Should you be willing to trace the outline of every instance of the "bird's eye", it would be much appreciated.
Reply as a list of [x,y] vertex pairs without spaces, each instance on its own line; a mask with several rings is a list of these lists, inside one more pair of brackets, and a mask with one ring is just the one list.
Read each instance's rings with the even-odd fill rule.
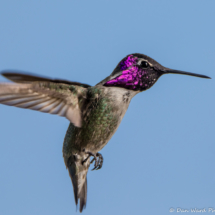
[[145,61],[142,61],[140,65],[142,68],[146,68],[150,65]]

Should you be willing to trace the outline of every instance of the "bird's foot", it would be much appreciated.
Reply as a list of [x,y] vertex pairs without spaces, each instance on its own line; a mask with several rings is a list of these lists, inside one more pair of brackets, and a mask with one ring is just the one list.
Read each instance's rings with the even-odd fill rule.
[[96,161],[95,162],[94,166],[97,166],[98,164],[96,156],[94,153],[88,151],[84,153],[88,154],[88,157],[83,161],[82,162],[82,166],[91,156],[95,157],[92,159]]
[[95,169],[97,170],[102,168],[103,162],[103,156],[99,153],[94,154],[94,153],[87,151],[89,152],[84,152],[89,155],[88,156],[83,162],[82,160],[82,166],[92,155],[93,157],[93,158],[90,163],[93,163],[95,160],[94,167],[92,170],[96,170]]
[[[91,170],[95,170],[96,169],[97,170],[102,168],[103,162],[103,157],[100,153],[96,153],[96,157],[98,157],[97,164],[98,165],[95,164],[93,169]],[[95,156],[90,163],[93,163],[94,159],[96,164]]]

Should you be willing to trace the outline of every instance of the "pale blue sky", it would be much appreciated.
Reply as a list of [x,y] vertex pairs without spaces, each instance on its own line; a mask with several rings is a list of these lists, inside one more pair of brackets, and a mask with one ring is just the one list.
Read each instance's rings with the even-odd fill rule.
[[[18,0],[0,0],[0,70],[9,69],[23,70],[50,77],[78,81],[94,85],[110,74],[120,60],[128,54],[139,52],[150,56],[166,67],[208,75],[214,78],[210,80],[178,75],[165,75],[149,90],[137,95],[133,100],[118,130],[108,144],[101,152],[104,157],[104,165],[100,171],[88,171],[88,198],[87,207],[83,214],[97,215],[123,214],[123,215],[140,214],[155,215],[178,214],[177,212],[169,213],[170,208],[202,208],[215,207],[215,92],[215,11],[215,1],[185,0],[178,1],[164,0],[153,0],[149,1],[139,0],[104,0],[90,1],[66,0],[62,1],[52,0]],[[0,105],[0,215],[43,215],[76,214],[72,185],[62,157],[62,144],[69,122],[63,118],[33,111]],[[6,81],[1,76],[0,81]]]

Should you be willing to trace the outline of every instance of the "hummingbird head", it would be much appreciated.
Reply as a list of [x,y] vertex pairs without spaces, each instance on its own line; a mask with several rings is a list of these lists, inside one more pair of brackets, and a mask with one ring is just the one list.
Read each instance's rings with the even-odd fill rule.
[[176,70],[174,70],[164,67],[160,64],[151,58],[145,55],[136,53],[137,54],[132,54],[127,56],[121,60],[110,76],[101,82],[104,86],[111,87],[111,86],[120,87],[136,91],[143,91],[148,89],[153,86],[160,76],[164,74],[180,74],[194,76],[204,78],[210,78],[210,77],[203,75]]

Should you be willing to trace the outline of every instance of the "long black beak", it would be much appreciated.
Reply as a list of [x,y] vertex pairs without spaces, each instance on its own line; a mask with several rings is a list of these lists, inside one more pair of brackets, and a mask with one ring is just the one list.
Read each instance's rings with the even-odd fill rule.
[[193,73],[183,71],[168,69],[162,71],[164,72],[162,73],[167,74],[177,74],[186,75],[198,77],[203,78],[212,79],[209,77],[204,75]]

